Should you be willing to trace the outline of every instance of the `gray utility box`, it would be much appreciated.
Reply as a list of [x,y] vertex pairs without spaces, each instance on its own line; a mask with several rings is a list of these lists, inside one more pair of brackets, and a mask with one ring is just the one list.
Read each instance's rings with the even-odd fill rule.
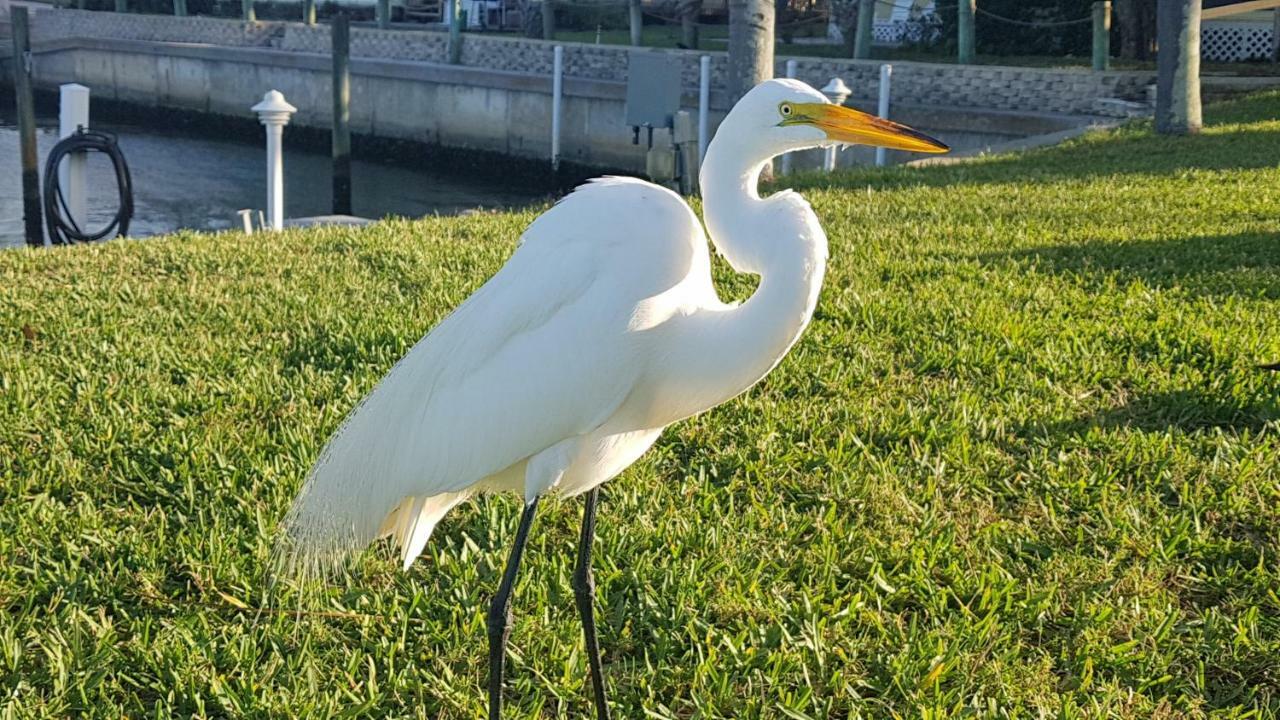
[[629,54],[629,59],[625,114],[627,125],[633,127],[663,128],[672,126],[674,114],[679,110],[682,93],[682,62],[679,56],[657,52],[634,51]]

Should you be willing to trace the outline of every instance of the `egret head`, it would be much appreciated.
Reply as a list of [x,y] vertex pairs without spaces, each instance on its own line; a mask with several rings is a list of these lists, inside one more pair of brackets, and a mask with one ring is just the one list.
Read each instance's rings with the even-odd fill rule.
[[950,150],[944,143],[906,126],[846,107],[833,104],[822,94],[803,82],[787,79],[774,79],[759,84],[745,95],[734,107],[726,118],[721,128],[742,139],[751,149],[766,157],[801,149],[842,144],[857,144],[916,152],[941,153]]

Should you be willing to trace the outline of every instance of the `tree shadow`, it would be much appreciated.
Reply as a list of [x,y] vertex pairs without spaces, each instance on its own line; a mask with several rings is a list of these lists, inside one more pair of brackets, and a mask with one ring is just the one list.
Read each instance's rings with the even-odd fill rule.
[[1116,282],[1123,285],[1138,280],[1153,288],[1176,289],[1199,295],[1280,299],[1280,244],[1274,234],[1261,232],[1120,241],[1113,240],[1045,246],[977,255],[975,259],[984,264],[1014,263],[1031,272],[1048,272],[1074,278],[1090,288]]
[[1118,406],[1089,413],[1071,419],[1045,424],[1029,424],[1019,433],[1025,437],[1047,437],[1082,436],[1095,429],[1105,430],[1132,429],[1150,433],[1176,430],[1188,433],[1215,429],[1231,432],[1261,432],[1280,418],[1280,405],[1275,401],[1260,401],[1256,399],[1233,397],[1223,391],[1214,393],[1192,389],[1181,389],[1152,394],[1135,396]]

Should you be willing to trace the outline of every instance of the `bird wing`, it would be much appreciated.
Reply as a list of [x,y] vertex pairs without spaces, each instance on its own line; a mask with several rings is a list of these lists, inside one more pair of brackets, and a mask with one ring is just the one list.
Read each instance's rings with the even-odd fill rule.
[[643,369],[645,355],[631,326],[638,306],[682,282],[693,267],[709,262],[701,225],[681,198],[664,189],[638,180],[610,178],[581,187],[534,221],[524,234],[518,248],[502,269],[410,350],[351,413],[323,451],[284,523],[289,564],[316,567],[334,565],[371,541],[382,527],[404,525],[391,512],[414,514],[406,499],[461,493],[485,479],[564,440],[588,433],[606,421],[632,390]]

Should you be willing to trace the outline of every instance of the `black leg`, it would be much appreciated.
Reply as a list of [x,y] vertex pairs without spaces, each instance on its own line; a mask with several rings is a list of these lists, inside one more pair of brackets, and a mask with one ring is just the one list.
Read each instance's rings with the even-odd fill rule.
[[576,603],[580,614],[589,661],[598,720],[610,720],[603,677],[593,607],[595,596],[595,588],[591,564],[591,556],[599,491],[597,487],[586,494],[578,560],[573,579]]
[[497,593],[492,600],[487,619],[487,625],[490,649],[489,702],[489,720],[500,720],[505,660],[505,650],[512,624],[511,595],[516,575],[520,565],[523,551],[538,502],[536,497],[532,502],[528,503],[523,512],[515,541]]

